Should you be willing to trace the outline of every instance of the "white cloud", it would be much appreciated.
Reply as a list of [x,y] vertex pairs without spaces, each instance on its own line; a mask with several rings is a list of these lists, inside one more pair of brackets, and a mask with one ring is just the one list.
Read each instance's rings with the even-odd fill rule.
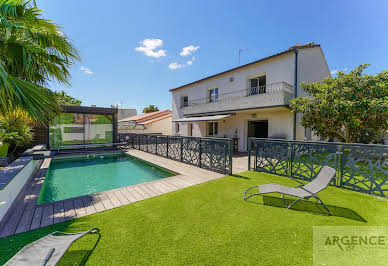
[[81,65],[80,69],[84,74],[88,75],[92,75],[93,73],[90,68],[89,68],[82,66]]
[[198,47],[200,46],[196,46],[190,45],[191,46],[187,46],[183,48],[182,49],[182,50],[180,54],[182,56],[186,56],[191,55],[200,48]]
[[346,72],[347,71],[347,67],[340,69],[335,69],[331,70],[330,74],[331,72],[331,75],[335,75],[339,72],[337,71],[341,71]]
[[156,51],[157,48],[162,46],[163,45],[163,41],[160,39],[145,39],[139,43],[142,45],[134,49],[139,52],[143,52],[146,56],[157,58],[164,56],[166,56],[166,50],[161,49],[157,50]]
[[195,57],[192,57],[191,60],[186,61],[186,62],[187,63],[183,64],[176,62],[170,63],[168,67],[172,70],[174,70],[187,67],[192,65],[193,63],[196,59]]
[[180,64],[177,62],[172,62],[174,63],[170,63],[168,67],[172,70],[183,68],[186,66],[184,64]]

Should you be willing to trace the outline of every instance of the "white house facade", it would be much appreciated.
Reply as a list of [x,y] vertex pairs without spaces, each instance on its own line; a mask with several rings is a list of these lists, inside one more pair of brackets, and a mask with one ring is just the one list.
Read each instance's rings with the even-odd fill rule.
[[318,136],[311,136],[311,132],[300,125],[300,116],[292,113],[288,103],[292,97],[308,95],[301,88],[300,83],[319,81],[331,75],[322,50],[319,44],[309,43],[304,45],[296,45],[282,52],[245,65],[172,89],[172,118],[173,126],[172,131],[173,135],[204,137],[224,137],[233,138],[239,151],[246,151],[248,137],[262,137],[286,139],[316,139]]

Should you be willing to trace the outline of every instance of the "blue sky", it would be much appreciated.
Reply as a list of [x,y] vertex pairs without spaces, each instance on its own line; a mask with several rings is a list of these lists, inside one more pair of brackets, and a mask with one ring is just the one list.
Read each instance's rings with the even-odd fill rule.
[[135,108],[140,112],[145,105],[154,104],[161,109],[171,108],[171,97],[169,89],[238,66],[238,48],[248,48],[241,55],[241,64],[259,59],[284,50],[297,43],[315,42],[321,44],[331,71],[340,69],[349,70],[362,63],[372,64],[367,71],[374,74],[388,68],[388,1],[236,1],[212,1],[208,0],[178,1],[161,0],[157,1],[97,0],[37,0],[38,7],[43,10],[45,18],[50,19],[62,26],[81,53],[82,62],[72,67],[72,87],[61,87],[53,82],[51,90],[64,90],[83,101],[83,105],[109,106],[113,104],[120,104],[125,108]]

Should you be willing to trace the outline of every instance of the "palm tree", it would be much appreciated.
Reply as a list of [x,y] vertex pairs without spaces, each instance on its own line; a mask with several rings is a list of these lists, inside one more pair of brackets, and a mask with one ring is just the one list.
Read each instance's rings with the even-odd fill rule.
[[20,108],[28,112],[31,117],[43,121],[47,120],[52,113],[59,110],[57,99],[51,90],[47,89],[48,81],[55,81],[65,85],[70,85],[70,75],[68,68],[76,61],[80,60],[79,52],[71,43],[68,38],[55,23],[42,18],[41,11],[37,8],[35,1],[27,0],[0,0],[0,113],[8,113],[11,109]]

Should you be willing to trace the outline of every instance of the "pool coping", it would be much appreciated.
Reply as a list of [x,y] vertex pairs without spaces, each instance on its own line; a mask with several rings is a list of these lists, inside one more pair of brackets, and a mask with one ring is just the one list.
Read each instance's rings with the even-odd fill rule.
[[37,202],[48,168],[52,159],[60,157],[47,158],[43,161],[35,175],[31,180],[27,189],[16,204],[13,212],[0,231],[0,238],[36,229],[58,223],[112,209],[178,190],[216,179],[224,175],[172,160],[136,150],[128,150],[123,152],[146,162],[168,170],[177,173],[176,175],[134,185],[127,186],[105,191],[53,202],[45,203],[38,205]]

